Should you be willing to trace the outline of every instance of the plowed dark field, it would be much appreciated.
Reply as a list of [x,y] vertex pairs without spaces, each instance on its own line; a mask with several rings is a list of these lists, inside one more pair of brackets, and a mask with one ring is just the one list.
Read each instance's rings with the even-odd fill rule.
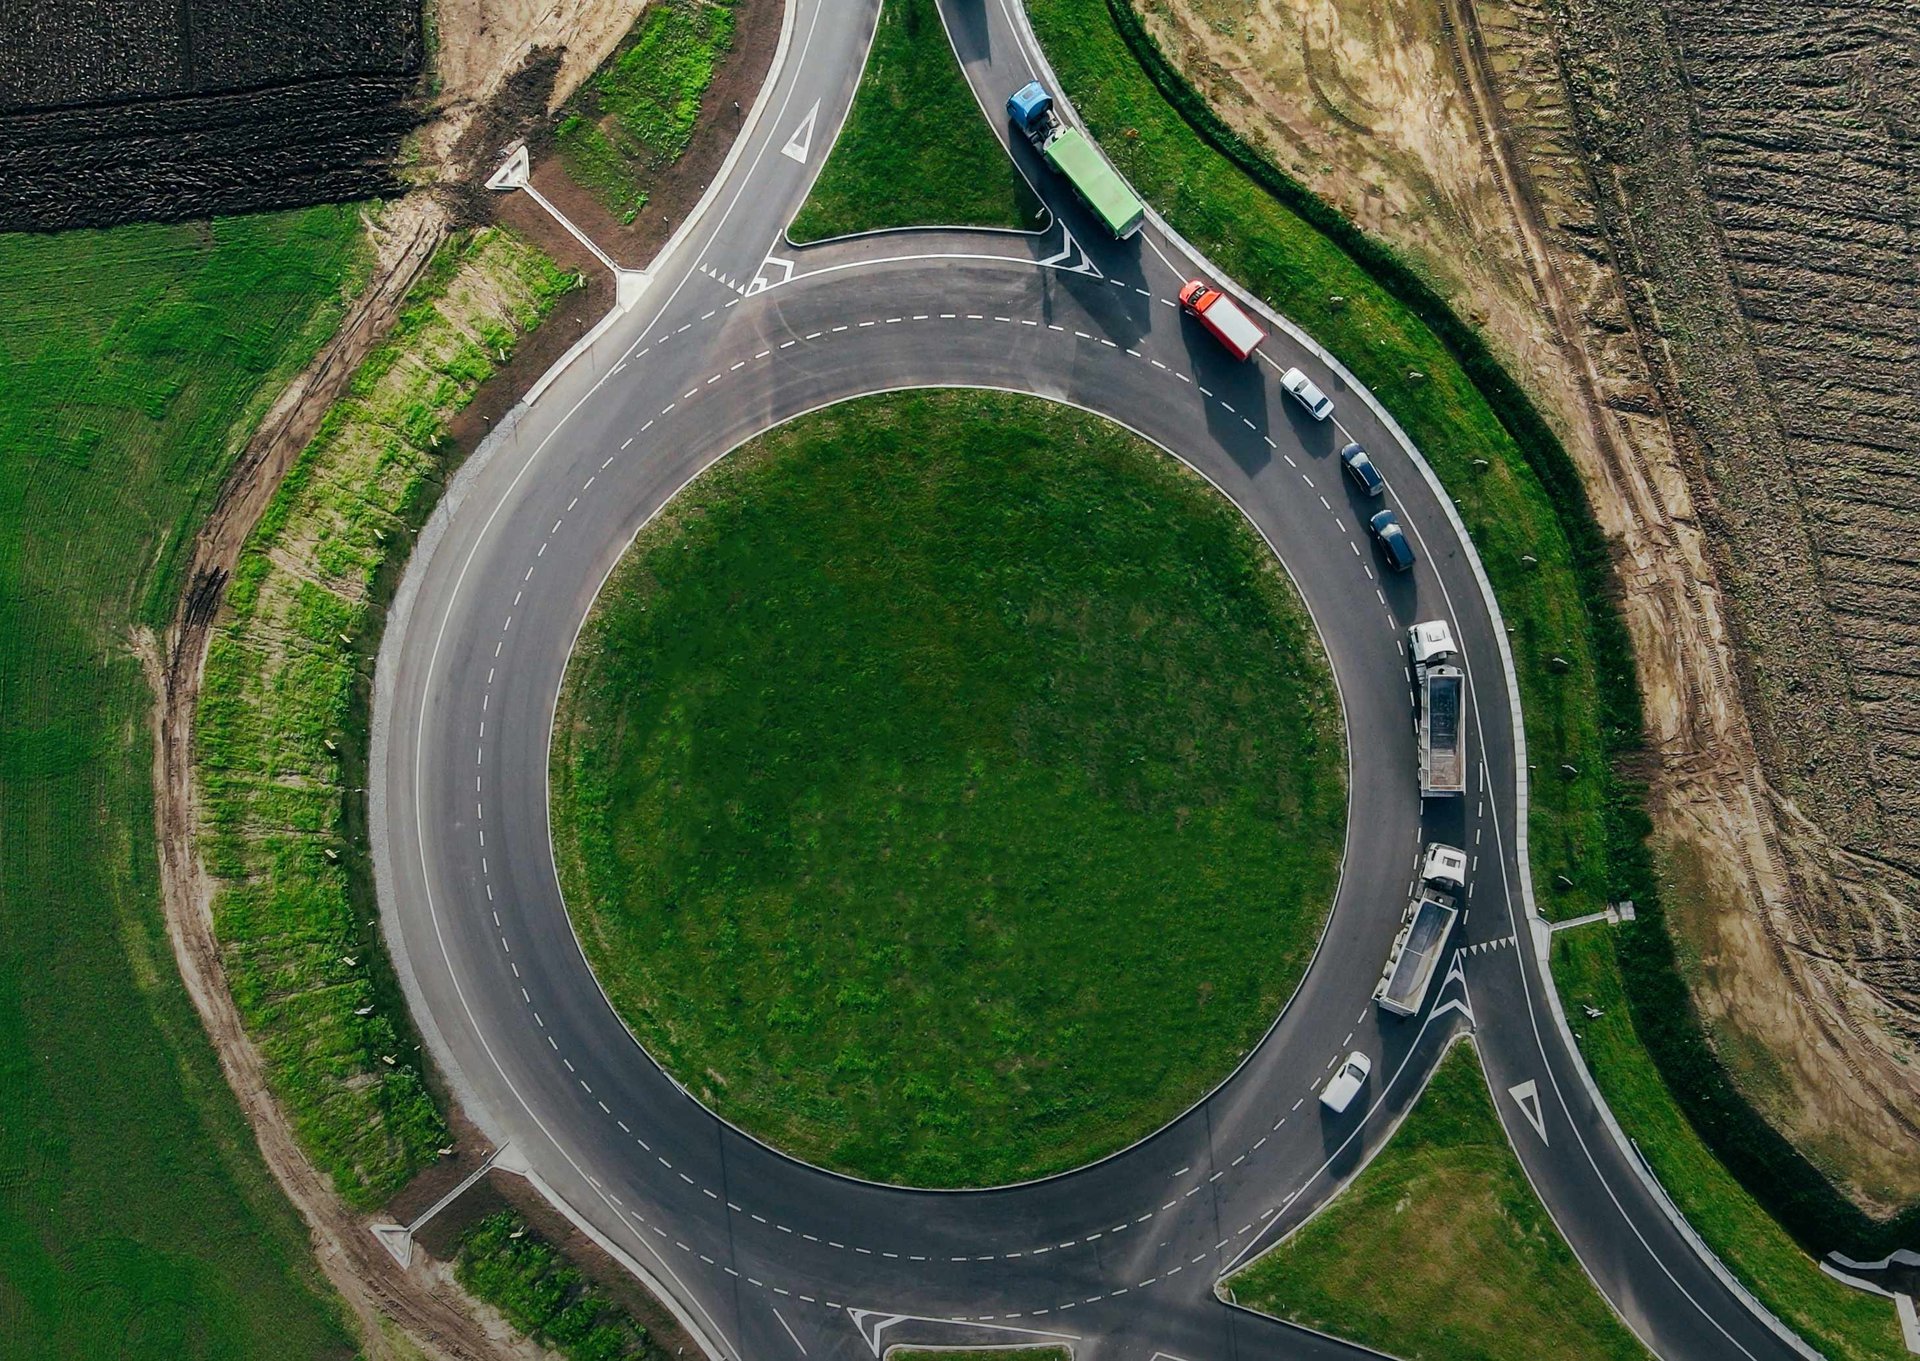
[[1757,1032],[1797,1091],[1763,1103],[1868,1203],[1884,1210],[1913,1200],[1920,1129],[1910,1059],[1920,1051],[1920,472],[1920,8],[1905,0],[1556,0],[1582,139],[1604,192],[1609,242],[1631,279],[1634,318],[1668,363],[1664,392],[1731,610],[1742,685],[1781,826],[1789,901],[1769,940],[1796,992],[1785,1018]]
[[0,5],[0,230],[44,230],[145,220],[174,220],[372,196],[396,189],[394,162],[401,138],[412,125],[423,49],[419,7],[408,0],[258,0],[244,5],[202,0],[164,6],[145,0],[93,0],[89,3]]

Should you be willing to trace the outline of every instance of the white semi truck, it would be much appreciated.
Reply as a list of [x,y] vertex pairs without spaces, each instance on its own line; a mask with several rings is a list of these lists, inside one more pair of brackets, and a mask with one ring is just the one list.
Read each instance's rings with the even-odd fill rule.
[[1466,763],[1464,673],[1452,663],[1458,653],[1451,630],[1446,621],[1417,623],[1408,630],[1415,699],[1420,782],[1423,798],[1463,794],[1466,786]]
[[1425,847],[1415,892],[1406,912],[1373,996],[1381,1009],[1395,1015],[1414,1017],[1424,1004],[1458,914],[1458,899],[1464,888],[1467,860],[1461,849],[1432,842]]

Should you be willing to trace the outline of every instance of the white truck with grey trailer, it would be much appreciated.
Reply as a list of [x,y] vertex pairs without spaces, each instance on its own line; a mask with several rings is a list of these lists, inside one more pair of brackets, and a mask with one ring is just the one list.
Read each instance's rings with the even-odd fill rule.
[[1463,794],[1466,786],[1466,765],[1464,673],[1452,663],[1458,654],[1450,626],[1442,620],[1414,624],[1408,631],[1415,699],[1420,783],[1423,798]]
[[1464,851],[1438,843],[1430,843],[1424,849],[1415,890],[1373,996],[1382,1010],[1410,1018],[1418,1013],[1426,999],[1458,914],[1458,898],[1464,889],[1467,861]]

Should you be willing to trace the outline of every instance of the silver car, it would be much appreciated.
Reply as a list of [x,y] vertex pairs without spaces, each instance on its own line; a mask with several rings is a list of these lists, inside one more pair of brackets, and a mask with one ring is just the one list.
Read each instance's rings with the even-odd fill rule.
[[1281,387],[1301,405],[1315,421],[1324,421],[1330,418],[1334,409],[1332,401],[1296,366],[1287,370],[1281,378]]

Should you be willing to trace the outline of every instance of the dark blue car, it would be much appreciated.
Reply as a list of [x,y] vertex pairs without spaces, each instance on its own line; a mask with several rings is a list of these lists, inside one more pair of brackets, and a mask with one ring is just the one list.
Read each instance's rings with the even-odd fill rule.
[[1363,447],[1356,442],[1349,442],[1340,450],[1339,457],[1346,472],[1362,495],[1379,498],[1384,494],[1386,484]]
[[1415,563],[1415,554],[1393,511],[1381,510],[1369,519],[1370,532],[1392,571],[1403,572],[1409,570]]

